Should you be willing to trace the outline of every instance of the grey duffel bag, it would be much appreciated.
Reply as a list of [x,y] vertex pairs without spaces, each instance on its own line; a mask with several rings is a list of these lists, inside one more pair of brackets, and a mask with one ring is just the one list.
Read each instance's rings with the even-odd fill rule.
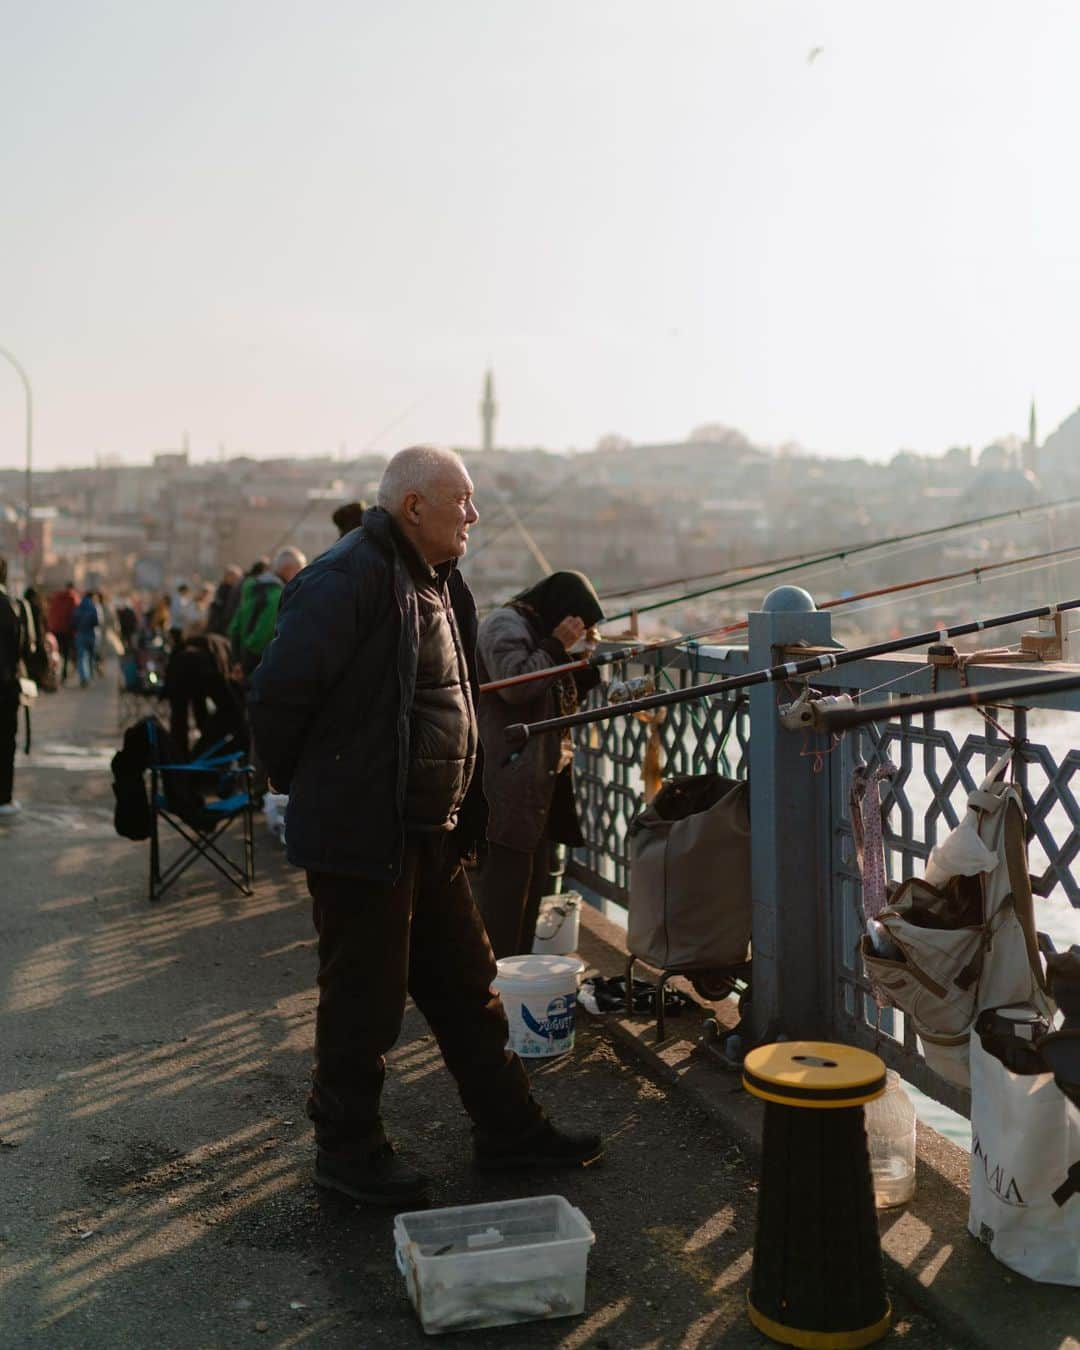
[[664,970],[710,970],[737,965],[747,959],[751,930],[751,863],[747,784],[712,773],[669,779],[646,810],[632,821],[629,832],[631,855],[627,946],[630,954]]

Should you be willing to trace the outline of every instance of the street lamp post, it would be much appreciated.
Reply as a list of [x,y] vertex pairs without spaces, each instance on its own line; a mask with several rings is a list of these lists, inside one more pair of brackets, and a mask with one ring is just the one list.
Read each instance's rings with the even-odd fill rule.
[[23,554],[25,572],[28,582],[32,584],[35,577],[37,560],[34,554],[32,531],[32,513],[33,499],[32,476],[33,404],[32,391],[28,375],[16,357],[4,347],[0,345],[0,353],[14,368],[21,380],[25,391],[26,407],[26,436],[25,535],[18,545]]

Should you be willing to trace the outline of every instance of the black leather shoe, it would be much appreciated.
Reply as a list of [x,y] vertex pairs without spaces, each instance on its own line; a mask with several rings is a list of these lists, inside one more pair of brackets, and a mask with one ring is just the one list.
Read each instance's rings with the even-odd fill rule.
[[341,1158],[318,1150],[314,1180],[322,1187],[336,1190],[356,1200],[376,1205],[395,1206],[401,1209],[426,1206],[428,1200],[429,1178],[405,1164],[396,1156],[390,1143],[386,1142],[365,1158]]
[[599,1161],[603,1154],[602,1140],[598,1134],[560,1131],[547,1119],[523,1135],[508,1138],[477,1133],[474,1143],[474,1163],[480,1170],[498,1170],[518,1168],[562,1168],[587,1167]]

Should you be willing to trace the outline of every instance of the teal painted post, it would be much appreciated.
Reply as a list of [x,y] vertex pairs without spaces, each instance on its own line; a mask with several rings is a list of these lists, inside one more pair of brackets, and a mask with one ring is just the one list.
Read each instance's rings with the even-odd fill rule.
[[[751,688],[750,786],[753,906],[752,925],[753,957],[752,1025],[755,1042],[781,1034],[800,1039],[824,1038],[829,1033],[832,1003],[829,917],[830,877],[830,772],[813,773],[814,756],[804,754],[812,733],[783,729],[778,718],[778,705],[795,700],[800,685],[765,684]],[[812,609],[812,599],[796,587],[782,587],[765,598],[762,611],[749,613],[749,669],[767,668],[785,659],[782,649],[800,642],[815,646],[832,644],[830,614]]]

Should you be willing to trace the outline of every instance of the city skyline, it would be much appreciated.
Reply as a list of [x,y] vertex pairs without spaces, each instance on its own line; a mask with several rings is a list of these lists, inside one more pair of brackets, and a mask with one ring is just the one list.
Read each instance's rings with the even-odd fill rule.
[[[627,447],[639,449],[705,442],[720,430],[744,439],[749,446],[764,452],[798,453],[811,458],[842,458],[790,442],[779,447],[758,443],[742,429],[717,422],[703,424],[682,436],[670,436],[656,442],[641,442],[631,437],[605,436],[592,446],[557,448],[539,445],[504,445],[496,434],[500,409],[495,397],[495,372],[489,368],[484,374],[481,400],[478,406],[478,437],[473,441],[454,446],[463,453],[504,453],[587,454],[596,450],[610,449],[612,440],[624,442]],[[207,452],[192,447],[189,434],[185,430],[176,445],[158,445],[127,455],[94,451],[90,461],[60,462],[38,467],[35,472],[61,472],[83,468],[146,467],[158,459],[181,455],[193,465],[219,463],[234,459],[324,460],[339,464],[342,470],[372,456],[389,458],[399,446],[380,447],[377,440],[355,454],[345,441],[328,450],[260,456],[249,451],[230,451],[222,442]],[[1035,469],[1039,439],[1037,429],[1037,406],[1033,398],[1028,406],[1026,435],[1010,430],[992,438],[985,445],[957,444],[920,453],[922,458],[935,459],[960,449],[977,458],[983,451],[1006,445],[1017,457],[1018,467]],[[908,447],[899,447],[891,456],[851,456],[885,464],[897,455],[916,453]],[[14,465],[0,462],[0,473]],[[1080,404],[1063,422],[1080,413]],[[1050,434],[1061,429],[1061,423]]]

